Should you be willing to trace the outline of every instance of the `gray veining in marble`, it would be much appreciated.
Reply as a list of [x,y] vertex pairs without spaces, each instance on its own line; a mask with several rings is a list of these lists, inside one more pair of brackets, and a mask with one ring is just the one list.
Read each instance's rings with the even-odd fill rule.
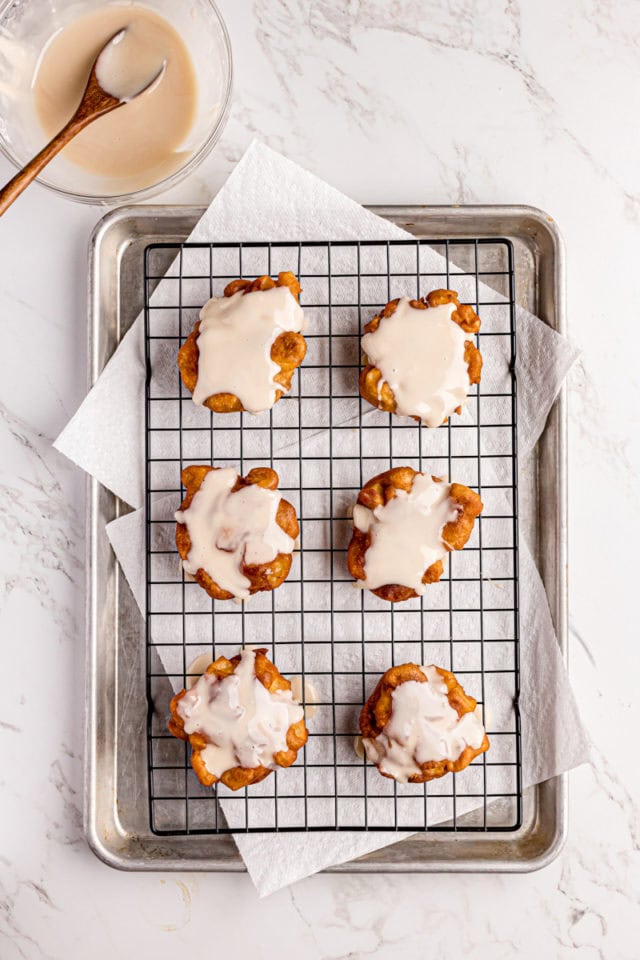
[[[222,0],[236,59],[236,92],[231,118],[218,150],[190,180],[161,199],[171,202],[204,202],[212,196],[254,135],[364,202],[524,202],[549,210],[557,218],[567,244],[569,323],[584,358],[570,379],[570,582],[573,685],[593,740],[596,762],[571,777],[570,839],[561,859],[539,874],[524,876],[319,876],[259,903],[245,876],[119,874],[98,863],[82,841],[83,478],[49,446],[85,391],[85,242],[101,210],[74,206],[35,186],[0,221],[3,342],[0,387],[0,576],[0,660],[4,682],[0,716],[0,957],[4,960],[134,957],[170,958],[182,947],[240,957],[287,957],[332,958],[414,958],[637,960],[640,929],[639,776],[633,748],[640,711],[637,699],[636,545],[639,541],[640,406],[637,352],[640,177],[637,105],[640,100],[640,4],[633,0],[507,1],[366,0]],[[211,941],[213,917],[225,918]]]

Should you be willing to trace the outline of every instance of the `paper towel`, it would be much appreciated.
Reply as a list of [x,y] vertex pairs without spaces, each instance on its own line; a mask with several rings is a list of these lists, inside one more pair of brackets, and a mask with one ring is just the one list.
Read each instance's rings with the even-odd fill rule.
[[[409,236],[398,227],[375,216],[303,170],[259,144],[253,144],[188,239],[195,241],[305,240],[400,239]],[[523,777],[526,786],[573,767],[587,758],[586,742],[557,645],[543,587],[528,549],[521,539],[520,570],[522,661]],[[55,446],[133,506],[140,507],[144,501],[143,408],[144,361],[142,318],[138,318],[81,408],[58,439]],[[388,833],[314,834],[236,834],[235,839],[261,896],[328,866],[398,841],[401,835]],[[517,308],[519,452],[522,457],[535,446],[549,410],[575,354],[568,342],[526,311]],[[138,510],[108,525],[108,535],[138,602],[144,606],[145,587],[140,558],[144,556],[144,511]],[[550,696],[555,700],[558,728],[572,732],[560,744],[549,726],[552,714],[547,707]],[[154,294],[154,302],[161,303],[165,294],[162,281]]]

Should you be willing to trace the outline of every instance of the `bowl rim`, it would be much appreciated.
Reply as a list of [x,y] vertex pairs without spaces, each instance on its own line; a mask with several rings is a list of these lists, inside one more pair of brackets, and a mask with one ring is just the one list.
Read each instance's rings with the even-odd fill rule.
[[[220,30],[227,61],[224,89],[222,95],[222,107],[215,123],[206,139],[181,167],[155,183],[139,189],[123,193],[95,194],[78,192],[66,189],[55,184],[42,175],[36,176],[35,181],[51,192],[74,201],[92,205],[107,205],[141,201],[148,199],[177,185],[196,169],[209,154],[220,138],[227,121],[231,105],[233,85],[233,59],[230,39],[226,24],[214,0],[205,0],[216,18]],[[0,152],[18,171],[25,165],[13,154],[0,129]],[[6,0],[0,3],[0,24],[6,13],[16,0]],[[109,0],[105,0],[105,6],[109,5]],[[143,0],[141,6],[145,5]]]

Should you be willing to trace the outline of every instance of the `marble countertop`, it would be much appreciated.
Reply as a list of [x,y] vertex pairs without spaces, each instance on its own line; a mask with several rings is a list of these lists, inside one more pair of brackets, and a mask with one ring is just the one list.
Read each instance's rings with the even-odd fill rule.
[[[630,754],[630,726],[639,719],[632,545],[639,540],[640,403],[637,352],[631,345],[638,311],[637,282],[640,227],[640,138],[633,105],[640,100],[640,5],[630,0],[475,2],[366,1],[221,0],[235,56],[236,86],[232,115],[218,149],[197,174],[160,201],[206,203],[255,135],[360,201],[371,203],[526,203],[541,207],[555,217],[567,242],[569,331],[584,353],[570,380],[570,581],[572,681],[594,744],[594,764],[570,775],[570,838],[558,861],[539,873],[522,876],[317,876],[260,902],[245,875],[118,874],[95,859],[82,835],[84,477],[50,446],[85,394],[87,239],[102,210],[70,204],[35,186],[0,220],[0,300],[4,331],[0,392],[2,512],[0,659],[4,690],[0,712],[2,823],[0,830],[0,956],[5,960],[153,957],[162,960],[189,946],[197,956],[220,950],[234,957],[403,958],[637,958],[640,927],[639,774]],[[12,173],[2,160],[0,180]]]

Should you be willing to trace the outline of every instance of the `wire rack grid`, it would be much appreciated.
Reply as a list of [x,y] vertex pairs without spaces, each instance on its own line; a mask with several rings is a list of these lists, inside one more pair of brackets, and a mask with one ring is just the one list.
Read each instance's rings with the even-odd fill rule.
[[[517,488],[514,270],[511,243],[503,239],[431,240],[400,241],[150,245],[145,253],[146,450],[148,778],[150,827],[159,834],[330,830],[510,831],[520,826],[522,802],[519,697]],[[168,700],[218,655],[232,656],[244,645],[264,645],[284,676],[300,676],[305,694],[314,691],[318,711],[308,722],[311,737],[294,765],[241,792],[202,788],[190,768],[187,745],[167,734]],[[204,302],[236,277],[276,276],[280,270],[294,270],[301,281],[308,353],[289,393],[266,414],[214,414],[196,405],[181,384],[175,360]],[[301,525],[300,543],[288,580],[273,592],[255,595],[245,604],[215,601],[183,574],[175,547],[174,512],[181,500],[180,470],[192,462],[234,466],[243,476],[255,466],[270,465],[279,473],[281,494],[295,506]],[[361,327],[390,299],[404,295],[417,298],[438,287],[457,289],[461,302],[472,303],[483,321],[478,341],[484,359],[483,378],[462,414],[436,430],[373,409],[358,396]],[[364,482],[385,469],[406,465],[470,485],[482,495],[484,511],[465,550],[449,554],[444,577],[420,598],[394,606],[354,587],[344,561],[351,532],[351,509]],[[391,665],[410,661],[450,668],[481,707],[492,747],[465,771],[425,784],[400,785],[383,777],[356,752],[359,712],[382,672]]]

